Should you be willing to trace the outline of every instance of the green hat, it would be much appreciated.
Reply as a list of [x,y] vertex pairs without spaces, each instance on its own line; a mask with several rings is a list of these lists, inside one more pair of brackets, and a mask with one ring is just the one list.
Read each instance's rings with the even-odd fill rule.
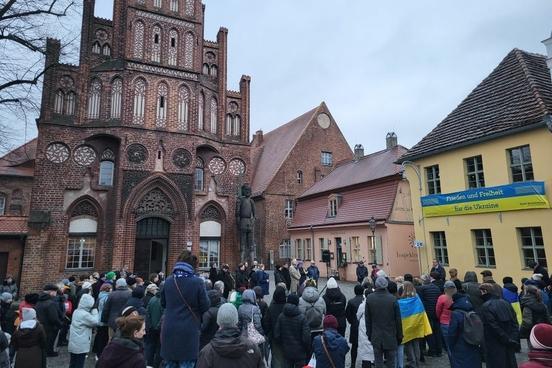
[[106,274],[106,279],[109,280],[114,280],[116,276],[115,272],[111,271]]

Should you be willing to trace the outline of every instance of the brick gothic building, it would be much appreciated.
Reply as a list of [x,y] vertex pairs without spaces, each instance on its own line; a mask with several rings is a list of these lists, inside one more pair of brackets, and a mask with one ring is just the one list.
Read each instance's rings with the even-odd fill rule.
[[37,121],[39,137],[0,159],[0,273],[12,273],[21,280],[21,287],[26,290],[40,287],[47,280],[54,281],[74,273],[126,268],[145,276],[151,272],[170,269],[181,250],[188,248],[200,256],[200,267],[205,268],[212,262],[239,263],[239,249],[235,212],[236,196],[242,183],[251,183],[257,205],[257,231],[258,257],[264,262],[288,255],[279,251],[289,237],[285,226],[293,215],[295,197],[332,170],[337,162],[352,158],[351,150],[324,103],[263,137],[259,131],[249,143],[249,76],[241,76],[239,91],[227,91],[227,29],[220,28],[216,42],[204,40],[204,7],[200,0],[114,0],[113,21],[94,17],[94,0],[84,0],[80,61],[78,66],[59,63],[60,42],[48,39],[41,113]]

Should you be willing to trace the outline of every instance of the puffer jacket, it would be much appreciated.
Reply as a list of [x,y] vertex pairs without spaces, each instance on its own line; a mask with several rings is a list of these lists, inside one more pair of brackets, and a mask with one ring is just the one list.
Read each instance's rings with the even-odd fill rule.
[[338,332],[344,337],[347,323],[345,311],[346,307],[346,298],[339,288],[335,288],[333,289],[327,289],[327,290],[323,298],[326,304],[326,313],[333,315],[337,319],[338,323]]
[[229,368],[265,368],[262,356],[257,346],[250,342],[243,336],[238,328],[225,328],[217,331],[211,342],[205,346],[205,348],[201,350],[196,368],[216,368],[220,367]]
[[282,313],[279,317],[275,327],[274,336],[275,340],[280,343],[286,359],[293,362],[304,361],[307,357],[306,352],[310,350],[311,336],[309,327],[307,322],[297,306],[290,303],[286,303]]
[[[315,354],[317,363],[316,367],[326,367],[345,368],[345,360],[349,347],[346,339],[333,329],[327,329],[322,334],[315,337],[313,341],[313,350]],[[327,349],[333,363],[331,364],[325,349]],[[322,338],[324,338],[325,350],[322,342]]]
[[88,353],[90,351],[92,334],[92,329],[98,325],[99,319],[99,315],[97,309],[91,309],[94,305],[94,298],[89,294],[83,294],[80,300],[77,310],[73,313],[72,318],[69,335],[68,349],[69,353],[78,354]]
[[[324,316],[326,313],[326,304],[323,298],[321,298],[319,293],[317,289],[313,287],[306,287],[303,292],[298,305],[300,312],[304,317],[306,313],[306,310],[311,308],[311,306],[315,308]],[[311,327],[311,332],[323,331],[323,324],[321,321],[320,327],[313,329]]]
[[242,332],[247,333],[248,324],[253,320],[254,325],[256,329],[260,334],[264,334],[261,321],[262,321],[262,317],[260,309],[256,304],[256,295],[254,291],[250,289],[246,289],[242,295],[242,304],[239,306],[238,311],[239,322],[238,325]]
[[216,290],[209,290],[207,294],[209,298],[210,302],[210,306],[208,310],[203,314],[201,327],[200,342],[200,350],[212,340],[216,333],[219,328],[217,321],[217,316],[219,308],[221,305],[221,297],[220,293]]
[[520,338],[529,338],[530,332],[534,325],[539,323],[543,323],[550,324],[550,320],[547,309],[544,303],[538,301],[535,295],[530,293],[526,293],[521,299],[520,303],[522,311],[522,322],[520,328]]
[[368,338],[366,331],[365,310],[365,299],[360,305],[357,311],[356,316],[359,322],[358,329],[358,340],[357,361],[365,361],[374,362],[374,354],[373,347],[371,343]]
[[426,312],[430,320],[438,320],[436,313],[436,309],[437,301],[440,295],[441,295],[441,291],[438,286],[433,283],[425,284],[421,286],[419,290],[420,292],[420,297],[423,303]]

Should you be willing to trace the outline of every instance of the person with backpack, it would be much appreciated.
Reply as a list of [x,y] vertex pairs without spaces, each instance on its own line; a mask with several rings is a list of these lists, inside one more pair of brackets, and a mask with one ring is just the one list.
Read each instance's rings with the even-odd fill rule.
[[541,323],[550,324],[550,318],[546,306],[542,300],[541,292],[535,285],[526,285],[524,295],[521,299],[520,303],[522,311],[522,322],[520,328],[520,338],[527,339],[528,348],[531,349],[530,336],[531,329],[537,324]]
[[452,312],[448,329],[445,338],[451,354],[451,368],[482,368],[480,346],[483,341],[484,334],[482,321],[479,316],[474,311],[474,309],[467,295],[457,293],[452,296],[453,303],[451,307]]
[[326,304],[327,314],[331,314],[337,319],[338,323],[338,332],[343,336],[345,336],[346,327],[347,323],[345,315],[346,302],[346,298],[342,292],[339,288],[336,280],[332,277],[330,277],[326,284],[327,288],[326,292],[323,297]]
[[307,357],[310,357],[311,353],[310,348],[312,346],[312,342],[315,336],[319,335],[323,330],[323,319],[326,312],[326,305],[324,299],[320,295],[317,289],[312,286],[307,286],[304,290],[300,299],[299,300],[299,309],[301,313],[305,318],[309,326],[311,337],[311,343],[307,352]]
[[358,338],[359,322],[356,315],[359,307],[365,298],[363,296],[364,290],[363,286],[359,284],[354,287],[355,298],[354,297],[348,301],[345,312],[347,321],[349,322],[350,326],[349,342],[351,343],[351,362],[356,362],[357,353],[358,347]]
[[346,355],[349,350],[348,344],[345,338],[340,335],[337,331],[338,324],[336,318],[332,315],[325,315],[323,322],[324,329],[323,333],[315,337],[313,343],[313,349],[316,359],[316,366],[320,368],[345,368],[345,363]]

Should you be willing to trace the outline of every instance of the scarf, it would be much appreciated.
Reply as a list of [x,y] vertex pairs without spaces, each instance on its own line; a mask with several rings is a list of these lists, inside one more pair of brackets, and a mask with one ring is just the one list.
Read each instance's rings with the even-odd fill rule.
[[184,278],[194,277],[195,275],[193,267],[189,264],[185,262],[177,262],[173,270],[173,274],[175,278],[186,277]]

